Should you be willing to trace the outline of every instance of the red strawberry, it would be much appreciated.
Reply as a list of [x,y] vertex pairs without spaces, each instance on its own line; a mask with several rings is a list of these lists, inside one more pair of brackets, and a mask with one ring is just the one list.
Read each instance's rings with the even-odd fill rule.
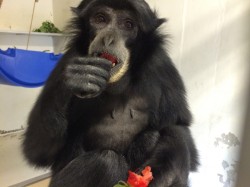
[[108,53],[105,52],[101,54],[100,57],[103,58],[104,58],[110,61],[113,65],[113,66],[117,64],[117,58]]
[[127,183],[132,187],[147,187],[150,182],[153,178],[151,170],[151,167],[147,166],[142,172],[142,174],[143,176],[137,174],[133,172],[129,171],[129,175]]

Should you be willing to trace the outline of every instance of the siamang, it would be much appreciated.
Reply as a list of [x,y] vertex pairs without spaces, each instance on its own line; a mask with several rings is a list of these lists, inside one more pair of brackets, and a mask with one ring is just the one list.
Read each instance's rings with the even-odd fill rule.
[[23,152],[28,161],[38,167],[51,167],[52,172],[51,187],[112,187],[121,180],[127,181],[128,170],[139,171],[146,166],[151,166],[154,178],[149,187],[188,187],[188,174],[197,168],[198,162],[197,151],[189,129],[191,121],[191,116],[185,97],[185,89],[181,78],[173,64],[164,47],[166,37],[160,31],[158,27],[167,20],[158,18],[155,12],[151,10],[147,3],[143,0],[83,0],[77,8],[72,8],[75,15],[70,24],[72,38],[68,44],[66,52],[48,79],[30,114],[28,121],[28,127],[24,137],[23,146]]

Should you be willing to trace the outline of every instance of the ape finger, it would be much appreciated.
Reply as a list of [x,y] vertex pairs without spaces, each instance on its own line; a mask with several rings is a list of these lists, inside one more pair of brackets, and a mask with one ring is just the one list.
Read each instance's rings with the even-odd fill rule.
[[110,71],[112,67],[112,63],[108,60],[103,58],[95,57],[87,57],[83,58],[84,57],[75,59],[75,63],[77,64],[81,64],[90,65],[102,68],[108,71]]
[[77,91],[72,91],[75,93],[73,94],[80,98],[92,98],[96,97],[101,94],[101,89],[98,85],[92,84],[88,83],[90,84],[86,84],[85,86],[85,90]]
[[83,76],[88,74],[98,76],[96,77],[101,77],[106,80],[108,80],[110,77],[110,73],[104,69],[102,68],[97,67],[90,65],[83,65],[76,64],[72,65],[69,65],[66,69],[66,73],[65,71],[66,77],[72,77],[76,75],[79,76]]

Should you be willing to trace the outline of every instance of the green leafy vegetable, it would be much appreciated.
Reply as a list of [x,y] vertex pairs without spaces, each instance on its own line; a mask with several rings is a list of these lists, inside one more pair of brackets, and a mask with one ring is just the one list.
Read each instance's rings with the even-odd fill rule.
[[120,181],[119,183],[114,186],[115,187],[130,187],[127,183]]
[[41,27],[38,28],[33,30],[33,32],[37,32],[50,33],[61,33],[61,32],[53,23],[49,21],[44,21],[46,22],[43,22]]

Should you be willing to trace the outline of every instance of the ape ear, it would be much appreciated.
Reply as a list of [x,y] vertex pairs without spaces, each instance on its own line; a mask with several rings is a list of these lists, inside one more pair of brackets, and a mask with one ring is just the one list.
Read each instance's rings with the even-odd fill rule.
[[71,10],[74,14],[79,15],[80,12],[78,8],[76,7],[71,7]]
[[159,18],[161,19],[157,19],[156,24],[156,28],[160,27],[163,23],[167,22],[168,20],[164,18]]
[[71,7],[71,11],[76,15],[80,15],[82,11],[83,11],[87,9],[93,5],[90,4],[92,4],[96,1],[92,0],[83,0],[85,1],[81,1],[81,3],[76,7]]
[[164,23],[167,22],[167,19],[163,18],[158,18],[156,17],[152,19],[143,17],[141,21],[141,26],[145,32],[147,32],[154,31]]

